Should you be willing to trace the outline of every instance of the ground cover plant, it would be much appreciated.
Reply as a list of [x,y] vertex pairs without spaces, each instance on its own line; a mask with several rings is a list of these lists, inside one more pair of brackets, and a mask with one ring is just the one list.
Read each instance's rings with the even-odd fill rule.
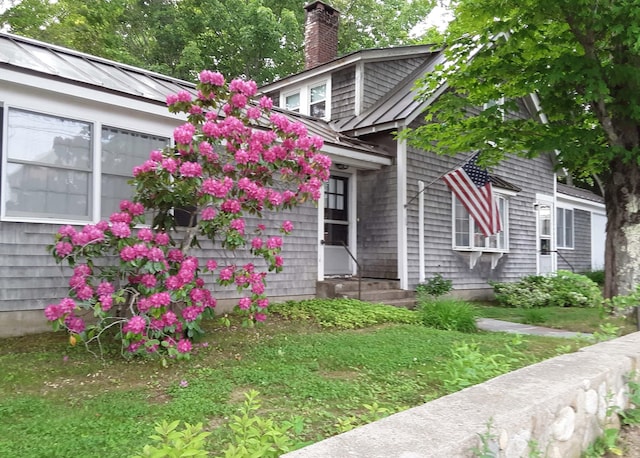
[[[419,324],[407,324],[405,310],[388,308],[387,318],[366,325],[345,323],[337,327],[338,317],[319,319],[298,313],[290,319],[275,314],[266,325],[243,329],[241,317],[231,316],[229,328],[217,321],[204,320],[205,336],[195,341],[190,361],[172,360],[166,368],[156,360],[141,358],[126,360],[119,357],[119,345],[105,344],[105,359],[97,359],[78,346],[72,347],[64,335],[48,334],[1,340],[0,348],[0,456],[58,457],[83,456],[119,457],[140,454],[145,445],[161,446],[149,439],[157,423],[181,421],[194,425],[202,423],[206,448],[214,456],[221,456],[237,435],[232,428],[234,416],[242,415],[247,393],[259,391],[260,409],[252,413],[280,428],[285,428],[295,446],[326,437],[399,410],[422,403],[448,393],[442,377],[453,350],[465,342],[473,346],[472,358],[479,360],[505,353],[506,345],[513,345],[513,336],[485,333],[469,334],[431,329]],[[564,340],[526,336],[516,350],[521,353],[505,370],[510,370],[556,354]],[[357,303],[349,303],[351,308],[367,306]],[[310,301],[300,308],[313,308]]]

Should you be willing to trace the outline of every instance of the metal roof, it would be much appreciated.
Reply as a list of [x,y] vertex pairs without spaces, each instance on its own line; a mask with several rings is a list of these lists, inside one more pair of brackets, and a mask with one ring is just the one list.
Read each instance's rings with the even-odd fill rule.
[[[185,90],[195,94],[195,84],[132,66],[75,51],[70,49],[7,33],[0,32],[0,67],[11,68],[52,78],[92,87],[98,89],[145,99],[151,102],[165,104],[167,96]],[[375,146],[354,138],[348,137],[333,130],[326,121],[295,114],[287,111],[281,113],[306,125],[310,134],[320,136],[327,144],[384,157]]]
[[332,126],[340,132],[355,132],[361,129],[376,127],[393,129],[400,122],[412,116],[417,110],[421,110],[425,104],[424,100],[417,99],[418,92],[415,87],[416,81],[424,75],[434,70],[436,66],[444,61],[444,54],[442,50],[431,54],[430,58],[418,67],[391,91],[362,114],[337,121]]
[[195,84],[142,69],[61,47],[7,33],[0,33],[0,65],[20,68],[28,71],[46,75],[51,78],[68,80],[85,85],[94,86],[113,91],[164,103],[167,95],[184,90],[194,92]]

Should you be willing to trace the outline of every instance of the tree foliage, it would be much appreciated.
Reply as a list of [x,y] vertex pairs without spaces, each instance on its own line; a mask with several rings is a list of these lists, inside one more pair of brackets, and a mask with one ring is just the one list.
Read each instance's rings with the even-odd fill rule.
[[[261,84],[302,70],[305,13],[302,2],[295,0],[244,0],[240,1],[216,0],[89,0],[82,2],[71,0],[22,0],[0,15],[0,23],[11,32],[192,81],[197,69],[210,68],[227,75],[251,78]],[[431,9],[434,0],[393,0],[388,2],[336,0],[334,6],[342,13],[339,34],[339,53],[344,53],[359,49],[412,43],[418,39],[409,36],[412,29]]]
[[[446,80],[449,90],[425,111],[427,124],[412,132],[410,138],[418,145],[426,149],[449,154],[473,150],[481,151],[484,165],[496,164],[509,153],[528,157],[555,151],[560,165],[580,176],[598,174],[604,185],[608,219],[606,266],[608,276],[605,294],[609,296],[630,291],[640,280],[640,169],[639,161],[640,119],[640,2],[635,0],[460,0],[453,3],[455,18],[446,34],[448,63],[424,79],[422,96],[427,97]],[[504,110],[516,110],[518,100],[532,93],[537,93],[542,109],[531,119],[515,119],[503,116]],[[483,111],[476,108],[501,100],[505,101]],[[474,108],[478,116],[468,116],[469,110]]]

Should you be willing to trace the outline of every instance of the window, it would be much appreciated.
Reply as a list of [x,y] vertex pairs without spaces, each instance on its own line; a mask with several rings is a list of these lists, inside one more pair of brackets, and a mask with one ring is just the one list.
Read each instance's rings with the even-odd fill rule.
[[[98,217],[105,218],[118,209],[121,199],[131,199],[135,190],[128,184],[133,168],[148,159],[150,151],[163,148],[170,139],[109,127],[102,127],[100,141],[97,145],[95,132],[99,130],[94,123],[12,108],[7,108],[7,137],[6,167],[3,173],[6,193],[3,197],[6,218],[36,218],[86,222]],[[95,177],[94,154],[101,154],[101,176]]]
[[453,242],[454,249],[503,252],[508,250],[508,200],[503,196],[499,195],[494,191],[494,195],[497,201],[502,226],[503,230],[497,234],[487,237],[485,237],[460,201],[453,196],[454,206]]
[[8,127],[6,183],[6,216],[14,216],[68,218],[83,220],[90,220],[92,216],[92,145],[93,127],[91,123],[16,109],[8,109]]
[[574,213],[572,209],[562,208],[556,208],[556,226],[557,248],[567,248],[574,249]]
[[330,86],[330,80],[326,80],[309,84],[301,88],[299,87],[292,91],[284,93],[281,97],[281,106],[285,107],[287,110],[296,112],[318,118],[329,119],[330,115],[330,107],[329,94],[331,93]]
[[348,178],[336,176],[332,175],[325,184],[324,195],[325,221],[325,243],[328,245],[335,245],[342,246],[343,243],[348,245]]
[[133,196],[134,190],[127,182],[132,176],[132,171],[134,167],[141,164],[147,160],[152,150],[160,150],[168,144],[168,139],[109,127],[103,127],[101,139],[102,169],[101,217],[106,218],[118,209],[121,200],[129,199]]
[[326,113],[326,84],[323,84],[310,88],[310,116],[318,118],[324,118]]
[[287,110],[296,112],[300,112],[300,93],[298,92],[286,96],[285,99],[285,107]]
[[493,107],[497,107],[495,109],[499,114],[502,120],[504,121],[505,117],[505,111],[504,106],[505,100],[502,96],[501,98],[495,100],[491,100],[483,105],[483,111],[493,109]]
[[551,255],[551,249],[552,235],[551,231],[552,225],[551,219],[552,215],[552,208],[550,205],[542,204],[538,204],[538,221],[539,245],[540,255]]

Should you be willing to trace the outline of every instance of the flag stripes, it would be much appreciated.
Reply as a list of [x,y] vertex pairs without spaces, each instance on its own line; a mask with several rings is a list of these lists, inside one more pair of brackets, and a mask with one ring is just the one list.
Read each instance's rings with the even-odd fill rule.
[[487,171],[477,166],[475,162],[478,156],[477,153],[471,160],[461,167],[454,170],[446,174],[442,178],[445,183],[466,209],[484,235],[489,236],[497,233],[502,230],[497,202],[493,197],[492,185]]

